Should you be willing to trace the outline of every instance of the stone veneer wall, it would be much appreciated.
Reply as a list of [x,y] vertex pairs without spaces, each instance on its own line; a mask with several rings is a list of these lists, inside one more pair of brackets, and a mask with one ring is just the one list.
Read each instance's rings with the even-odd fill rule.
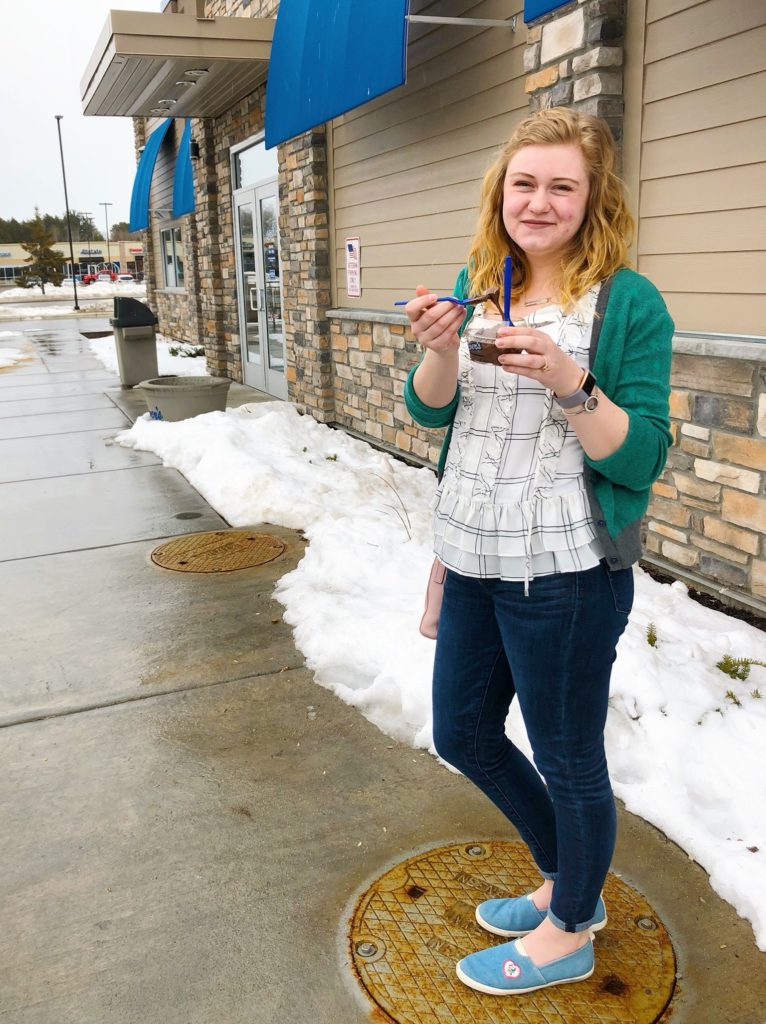
[[663,476],[655,483],[646,521],[645,549],[669,563],[726,587],[731,596],[766,598],[766,364],[766,343],[702,342],[681,338],[675,341],[671,381],[671,413],[674,441]]
[[385,446],[398,449],[424,462],[437,463],[445,430],[424,430],[412,421],[403,402],[404,384],[411,368],[421,358],[421,348],[408,330],[406,317],[396,314],[382,314],[370,311],[342,309],[329,311],[334,379],[335,422],[373,439]]
[[530,97],[530,110],[534,111],[555,106],[566,106],[583,113],[598,115],[606,120],[618,142],[622,139],[623,113],[623,66],[626,0],[585,0],[570,10],[558,11],[540,20],[527,30],[527,45],[524,52],[525,90]]

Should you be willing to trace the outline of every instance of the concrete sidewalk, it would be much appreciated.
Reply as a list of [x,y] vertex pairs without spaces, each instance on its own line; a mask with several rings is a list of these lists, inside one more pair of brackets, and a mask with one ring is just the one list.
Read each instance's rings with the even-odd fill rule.
[[[0,792],[4,811],[0,845],[0,1021],[7,1024],[356,1024],[373,1019],[343,958],[345,927],[354,898],[389,866],[431,845],[510,836],[504,820],[472,786],[425,755],[395,743],[313,681],[271,596],[275,581],[299,562],[304,544],[295,532],[253,523],[286,541],[285,554],[264,566],[229,574],[198,575],[167,572],[150,562],[150,553],[164,538],[228,526],[177,471],[162,467],[154,456],[109,445],[108,440],[144,407],[92,358],[78,329],[97,329],[90,320],[25,324],[32,359],[0,374],[0,617],[4,634],[0,704]],[[764,957],[755,946],[751,927],[711,891],[705,873],[647,823],[622,811],[614,869],[646,896],[672,935],[680,977],[671,1015],[674,1024],[765,1024]],[[267,397],[235,385],[233,403]],[[19,348],[19,338],[1,338],[0,346]]]

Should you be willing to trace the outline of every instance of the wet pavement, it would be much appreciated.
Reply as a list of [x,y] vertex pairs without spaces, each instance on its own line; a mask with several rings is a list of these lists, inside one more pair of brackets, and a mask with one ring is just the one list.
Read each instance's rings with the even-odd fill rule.
[[[78,329],[95,330],[92,319],[18,325],[23,335],[0,338],[0,349],[28,346],[29,361],[0,373],[0,618],[4,629],[0,692],[0,863],[0,1022],[6,1024],[339,1024],[376,1020],[355,984],[343,947],[355,901],[377,877],[419,851],[452,842],[514,838],[500,816],[471,785],[430,758],[386,738],[358,713],[315,684],[271,595],[275,581],[300,561],[304,543],[296,532],[253,523],[285,540],[286,552],[273,562],[241,572],[199,575],[163,570],[149,560],[154,546],[180,534],[227,527],[179,473],[161,466],[154,456],[109,444],[115,433],[143,410],[143,403],[94,361]],[[765,1024],[766,984],[750,926],[713,892],[703,871],[655,829],[622,810],[614,871],[643,894],[668,929],[678,961],[679,978],[670,1018],[676,1024]],[[234,403],[268,397],[234,385]]]

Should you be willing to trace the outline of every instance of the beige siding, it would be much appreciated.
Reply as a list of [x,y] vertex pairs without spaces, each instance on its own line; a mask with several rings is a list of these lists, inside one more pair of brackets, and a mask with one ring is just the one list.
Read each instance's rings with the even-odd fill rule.
[[[465,257],[476,218],[481,179],[495,152],[527,110],[522,59],[526,36],[521,17],[522,3],[501,0],[451,0],[447,10],[442,0],[421,0],[410,5],[412,14],[507,18],[514,12],[519,15],[517,32],[502,28],[490,29],[411,25],[408,52],[408,84],[335,120],[330,134],[331,202],[335,246],[334,301],[338,306],[391,310],[394,299],[410,296],[418,282],[449,293]],[[360,237],[362,298],[353,300],[345,291],[345,237]]]
[[762,0],[645,0],[645,25],[628,37],[627,63],[635,69],[642,66],[641,89],[628,94],[626,131],[635,133],[636,143],[626,145],[627,176],[638,193],[638,269],[652,279],[664,295],[679,330],[766,335],[766,2]]

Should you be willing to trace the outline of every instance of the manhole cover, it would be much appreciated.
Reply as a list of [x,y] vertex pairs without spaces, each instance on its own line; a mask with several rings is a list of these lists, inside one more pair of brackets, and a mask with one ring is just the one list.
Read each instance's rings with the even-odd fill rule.
[[279,539],[270,535],[243,530],[231,530],[191,534],[176,538],[157,547],[151,554],[152,561],[163,568],[184,572],[200,573],[229,572],[260,565],[275,559],[285,550],[285,544]]
[[396,1024],[479,1024],[563,1024],[651,1024],[660,1020],[675,990],[675,958],[668,934],[649,904],[631,887],[610,874],[603,891],[609,920],[606,928],[595,935],[596,969],[591,978],[578,984],[559,986],[521,996],[493,997],[466,988],[455,975],[455,963],[466,954],[493,944],[493,937],[480,928],[474,918],[475,905],[483,899],[530,891],[539,885],[539,875],[525,846],[510,841],[449,845],[412,858],[380,877],[359,901],[351,919],[350,954],[354,971],[371,1000]]

